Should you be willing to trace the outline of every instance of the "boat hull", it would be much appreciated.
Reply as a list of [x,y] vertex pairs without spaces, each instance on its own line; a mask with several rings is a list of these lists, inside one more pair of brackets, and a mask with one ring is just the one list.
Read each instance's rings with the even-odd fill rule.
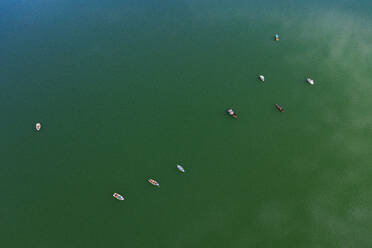
[[180,165],[177,165],[177,169],[183,173],[185,172],[184,168]]
[[148,182],[153,185],[159,187],[160,185],[158,182],[152,179],[149,179]]
[[285,111],[284,110],[279,104],[275,104],[275,107],[281,112]]
[[115,198],[118,200],[124,200],[124,197],[121,195],[117,193],[114,193],[113,196]]

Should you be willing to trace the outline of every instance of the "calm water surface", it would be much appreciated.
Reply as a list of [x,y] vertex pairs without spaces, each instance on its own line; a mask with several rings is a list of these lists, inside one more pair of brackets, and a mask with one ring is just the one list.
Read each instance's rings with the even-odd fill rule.
[[[0,187],[1,191],[0,228],[2,248],[45,247],[157,247],[162,248],[205,247],[316,247],[371,247],[372,217],[372,168],[371,161],[372,117],[370,107],[372,103],[372,4],[370,0],[350,1],[238,1],[155,0],[96,1],[71,0],[51,1],[2,0],[0,4],[0,58],[1,142]],[[230,119],[224,112],[231,107],[237,111],[240,120]],[[157,179],[162,187],[155,188],[145,181],[150,177]],[[112,197],[113,191],[123,194],[127,200],[120,202]],[[273,108],[275,103],[281,104],[286,112],[280,113]],[[187,171],[181,175],[175,167],[180,162]],[[35,122],[41,122],[43,127],[39,133],[34,130]],[[305,83],[307,76],[315,80],[314,87]],[[257,80],[258,74],[265,74],[265,84]],[[280,33],[280,42],[273,42],[274,33]]]

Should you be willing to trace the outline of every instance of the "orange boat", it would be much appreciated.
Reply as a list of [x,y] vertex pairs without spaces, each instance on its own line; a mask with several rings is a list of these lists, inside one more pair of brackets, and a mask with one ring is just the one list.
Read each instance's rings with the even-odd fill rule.
[[160,186],[158,182],[153,179],[148,179],[148,182],[155,186],[159,187]]

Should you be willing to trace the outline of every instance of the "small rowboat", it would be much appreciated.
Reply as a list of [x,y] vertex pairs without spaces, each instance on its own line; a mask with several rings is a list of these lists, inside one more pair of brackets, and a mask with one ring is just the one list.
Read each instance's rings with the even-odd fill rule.
[[263,75],[259,75],[259,78],[263,83],[264,81],[265,80]]
[[148,182],[155,186],[160,187],[160,184],[156,181],[153,179],[148,179]]
[[310,79],[312,78],[307,78],[307,82],[311,85],[315,84],[314,83],[314,80]]
[[275,104],[275,107],[281,112],[285,111],[284,110],[279,104]]
[[185,172],[184,168],[180,165],[177,165],[177,169],[182,172],[184,173]]
[[35,127],[38,132],[41,128],[41,124],[40,123],[36,123]]
[[277,34],[275,34],[275,41],[279,41],[279,35]]
[[124,197],[121,195],[117,193],[114,193],[113,196],[115,198],[118,200],[124,200]]

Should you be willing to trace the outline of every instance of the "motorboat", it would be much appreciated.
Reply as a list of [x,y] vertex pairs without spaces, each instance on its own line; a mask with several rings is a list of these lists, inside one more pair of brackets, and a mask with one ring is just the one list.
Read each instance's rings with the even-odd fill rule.
[[177,165],[177,169],[182,172],[184,173],[185,172],[184,168],[180,165]]
[[237,116],[232,109],[228,109],[227,111],[229,115],[236,119],[237,119]]
[[279,41],[279,35],[277,34],[275,34],[275,41]]
[[160,185],[158,182],[153,179],[148,179],[148,182],[155,186],[159,187]]
[[314,83],[314,80],[310,79],[312,78],[307,78],[307,82],[311,85],[315,84]]
[[275,107],[281,112],[285,111],[284,110],[279,104],[275,104]]
[[265,80],[263,75],[259,75],[259,78],[263,83],[264,81]]
[[35,127],[38,132],[41,128],[41,124],[40,123],[36,123]]
[[124,200],[124,197],[121,195],[117,193],[114,193],[113,196],[115,198],[118,200]]

